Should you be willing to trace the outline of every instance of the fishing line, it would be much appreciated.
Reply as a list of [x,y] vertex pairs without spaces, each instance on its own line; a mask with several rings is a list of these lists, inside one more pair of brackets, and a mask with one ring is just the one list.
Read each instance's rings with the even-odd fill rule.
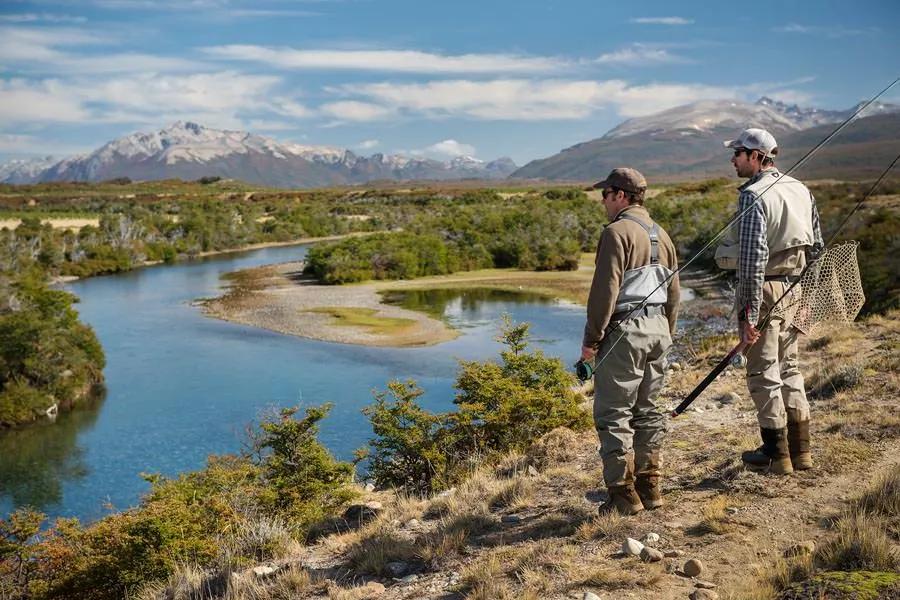
[[[900,153],[896,157],[857,204],[838,226],[829,238],[821,253],[806,266],[797,278],[784,292],[768,310],[759,324],[759,331],[765,330],[771,320],[774,310],[782,302],[800,282],[805,274],[826,255],[826,250],[836,238],[838,234],[851,217],[875,191],[887,175],[900,160]],[[723,358],[671,413],[671,417],[676,417],[686,410],[687,408],[726,367],[737,354],[743,351],[747,345],[742,340]]]
[[[782,180],[783,176],[788,175],[801,166],[819,150],[832,139],[862,112],[899,82],[900,76],[862,105],[819,143],[810,150],[785,172],[758,195],[756,201],[748,205],[743,211],[739,212],[687,261],[669,275],[660,283],[636,306],[629,311],[624,318],[620,318],[604,338],[621,329],[620,325],[629,319],[637,311],[645,307],[649,299],[654,293],[691,264],[714,243],[735,223],[756,206],[766,192]],[[612,343],[604,355],[598,360],[594,362],[594,372],[603,363],[624,335],[623,331]]]

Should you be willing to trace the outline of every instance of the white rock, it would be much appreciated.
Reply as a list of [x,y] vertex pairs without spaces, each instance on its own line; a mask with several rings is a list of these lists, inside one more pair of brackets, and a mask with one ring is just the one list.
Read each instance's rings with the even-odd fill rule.
[[263,578],[273,574],[277,571],[276,567],[265,565],[261,565],[251,569],[254,575],[259,578]]
[[669,368],[673,371],[679,371],[683,368],[682,367],[679,362],[672,362],[669,366]]
[[641,540],[643,544],[648,545],[652,545],[657,543],[661,540],[659,534],[653,532],[649,532]]
[[623,543],[622,549],[624,553],[635,556],[639,556],[644,547],[644,545],[639,541],[629,537],[628,536]]
[[370,492],[374,491],[375,489],[375,485],[372,483],[370,482],[365,485],[365,491]]
[[595,594],[589,591],[584,593],[582,597],[582,600],[601,600],[601,598]]

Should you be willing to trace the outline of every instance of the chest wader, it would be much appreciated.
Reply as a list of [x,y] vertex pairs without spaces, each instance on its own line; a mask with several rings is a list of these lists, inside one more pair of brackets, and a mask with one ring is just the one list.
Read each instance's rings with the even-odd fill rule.
[[[609,499],[600,508],[601,514],[613,510],[626,514],[633,514],[643,508],[652,509],[663,505],[660,489],[661,459],[658,447],[665,429],[665,418],[656,408],[653,399],[662,385],[665,355],[668,343],[659,340],[661,331],[654,331],[656,318],[644,321],[648,327],[647,334],[624,340],[620,351],[609,355],[603,382],[595,381],[595,394],[606,398],[600,403],[595,396],[595,420],[601,440],[601,457],[604,463],[604,476],[609,492]],[[638,224],[644,229],[650,240],[651,256],[648,264],[625,271],[606,336],[611,336],[618,329],[624,337],[628,322],[639,317],[655,317],[664,314],[669,291],[664,284],[673,272],[659,262],[659,226],[655,223],[648,225],[626,213],[620,213],[616,221],[624,219]],[[654,385],[642,384],[649,370]],[[623,391],[631,388],[636,398]],[[638,368],[642,374],[634,379]],[[668,334],[668,321],[663,330]]]

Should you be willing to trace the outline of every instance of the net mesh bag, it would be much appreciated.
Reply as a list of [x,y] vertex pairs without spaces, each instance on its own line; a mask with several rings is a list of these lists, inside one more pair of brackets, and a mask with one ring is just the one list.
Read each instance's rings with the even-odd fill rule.
[[857,258],[858,242],[851,241],[834,245],[823,252],[806,270],[799,283],[781,302],[773,312],[773,316],[779,316],[792,323],[794,327],[807,334],[811,333],[817,325],[824,323],[850,323],[856,318],[865,301]]

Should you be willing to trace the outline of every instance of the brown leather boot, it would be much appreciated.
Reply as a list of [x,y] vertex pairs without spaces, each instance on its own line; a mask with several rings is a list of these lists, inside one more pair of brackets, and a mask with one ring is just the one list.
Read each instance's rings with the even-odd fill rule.
[[661,464],[661,457],[658,450],[653,450],[645,454],[636,450],[635,461],[635,490],[639,497],[644,508],[652,510],[661,507],[663,503],[660,486]]
[[788,438],[789,452],[792,465],[795,470],[804,470],[811,469],[813,465],[810,449],[810,443],[809,420],[792,422],[788,420]]
[[747,467],[754,469],[765,469],[770,473],[777,475],[785,475],[793,472],[788,446],[787,428],[774,429],[760,428],[763,445],[753,451],[746,451],[742,453],[742,460]]
[[624,515],[633,515],[643,510],[643,506],[634,486],[629,484],[620,486],[610,486],[608,489],[608,499],[599,508],[599,514],[603,515],[611,512],[616,511]]

